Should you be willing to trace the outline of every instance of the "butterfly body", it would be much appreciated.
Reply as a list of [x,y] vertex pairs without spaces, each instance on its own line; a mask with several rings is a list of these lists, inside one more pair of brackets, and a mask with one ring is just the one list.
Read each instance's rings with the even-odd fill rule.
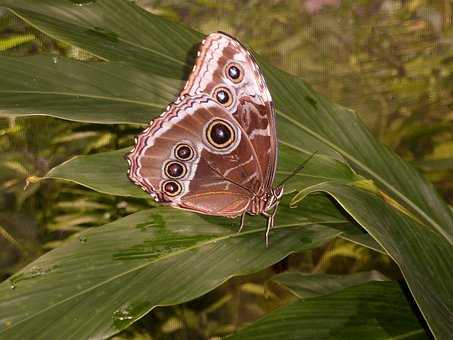
[[272,210],[278,203],[283,193],[283,187],[277,187],[273,188],[261,196],[256,196],[251,199],[247,212],[252,215],[257,215]]
[[[177,100],[169,106],[162,116],[154,120],[136,139],[136,145],[126,157],[130,165],[128,173],[130,179],[153,197],[156,201],[182,209],[204,214],[231,217],[261,214],[268,218],[268,233],[272,225],[276,209],[283,192],[282,187],[272,188],[277,159],[277,141],[274,111],[271,97],[259,68],[251,55],[238,41],[223,33],[212,33],[202,42],[194,68],[185,86]],[[242,217],[241,229],[244,221]]]

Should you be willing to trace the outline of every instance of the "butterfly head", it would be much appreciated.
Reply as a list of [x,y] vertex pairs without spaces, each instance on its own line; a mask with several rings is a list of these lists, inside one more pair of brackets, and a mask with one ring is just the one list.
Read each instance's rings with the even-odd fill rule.
[[268,194],[268,198],[266,203],[265,211],[267,211],[273,209],[278,203],[282,197],[283,195],[283,187],[281,186],[271,189],[271,190]]

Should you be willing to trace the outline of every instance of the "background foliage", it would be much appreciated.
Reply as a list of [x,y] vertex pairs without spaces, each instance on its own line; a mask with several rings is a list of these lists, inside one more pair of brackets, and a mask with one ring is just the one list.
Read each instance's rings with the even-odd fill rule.
[[[182,3],[178,1],[140,1],[141,5],[152,12],[183,23],[207,33],[221,29],[246,42],[271,63],[292,73],[299,74],[318,91],[334,101],[355,109],[377,137],[404,158],[413,162],[430,178],[447,201],[453,201],[453,186],[450,175],[453,161],[453,142],[451,129],[452,111],[452,3],[448,1],[429,2],[367,1],[356,2],[340,1],[257,1],[202,1]],[[104,195],[65,182],[45,181],[23,187],[31,176],[43,176],[54,166],[77,154],[89,154],[128,146],[132,137],[138,130],[126,125],[110,126],[69,123],[52,118],[33,117],[0,120],[1,183],[0,247],[5,250],[0,253],[1,276],[5,279],[41,254],[62,244],[74,232],[101,225],[147,206],[144,200]],[[343,240],[335,240],[318,249],[291,256],[260,274],[231,280],[202,298],[176,307],[158,308],[119,336],[124,337],[147,338],[150,330],[156,337],[197,336],[206,338],[227,334],[290,300],[291,296],[277,286],[263,286],[272,274],[289,268],[314,273],[323,272],[341,274],[376,269],[397,280],[401,274],[387,257]],[[9,55],[51,53],[84,60],[93,58],[82,51],[52,40],[4,12],[1,18],[0,50]]]

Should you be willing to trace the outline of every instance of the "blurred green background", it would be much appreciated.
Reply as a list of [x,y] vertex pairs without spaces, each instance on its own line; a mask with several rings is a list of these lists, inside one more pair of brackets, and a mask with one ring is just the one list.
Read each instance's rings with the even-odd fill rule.
[[[453,1],[313,0],[154,1],[142,0],[135,3],[153,13],[187,25],[205,33],[221,30],[235,36],[274,65],[302,77],[318,91],[333,101],[355,110],[377,138],[422,171],[449,203],[453,203]],[[147,206],[144,200],[106,196],[69,183],[53,181],[33,182],[33,176],[42,176],[54,166],[76,155],[94,153],[129,146],[138,129],[124,125],[115,126],[82,124],[45,117],[30,117],[14,119],[0,118],[0,276],[3,280],[45,252],[61,245],[68,237],[81,230],[101,225]],[[205,296],[182,306],[158,308],[128,330],[115,337],[144,339],[161,338],[210,338],[221,336],[285,303],[291,297],[276,286],[266,284],[266,279],[276,272],[293,269],[309,272],[323,272],[343,274],[375,268],[395,280],[400,277],[399,271],[389,258],[348,242],[338,240],[314,251],[293,255],[262,273],[232,280]],[[53,40],[0,9],[0,54],[22,56],[46,53],[84,60],[96,59],[83,51]]]

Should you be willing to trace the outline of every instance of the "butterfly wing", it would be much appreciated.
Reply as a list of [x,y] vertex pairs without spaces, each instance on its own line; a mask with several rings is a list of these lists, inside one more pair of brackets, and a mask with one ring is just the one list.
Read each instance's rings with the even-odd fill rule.
[[253,196],[261,189],[263,175],[260,171],[259,161],[254,152],[254,148],[244,130],[224,107],[208,96],[207,95],[185,96],[169,107],[163,115],[155,120],[137,137],[135,147],[127,156],[130,165],[129,178],[160,202],[184,209],[212,215],[234,217],[243,213],[247,208]]
[[250,206],[270,190],[275,173],[277,150],[276,131],[273,104],[263,77],[254,59],[238,41],[222,33],[213,33],[203,41],[193,70],[184,89],[176,102],[168,107],[166,112],[138,136],[135,147],[127,157],[130,164],[129,178],[141,187],[157,200],[179,208],[207,214],[233,217],[250,210]]
[[210,34],[202,42],[194,68],[180,96],[188,95],[192,96],[200,94],[205,94],[220,102],[225,100],[225,93],[229,100],[223,105],[245,132],[253,147],[254,154],[258,155],[260,171],[263,175],[260,190],[260,194],[267,192],[271,187],[275,174],[277,158],[277,149],[278,145],[274,110],[271,96],[260,70],[252,55],[235,39],[223,33],[219,32]]

